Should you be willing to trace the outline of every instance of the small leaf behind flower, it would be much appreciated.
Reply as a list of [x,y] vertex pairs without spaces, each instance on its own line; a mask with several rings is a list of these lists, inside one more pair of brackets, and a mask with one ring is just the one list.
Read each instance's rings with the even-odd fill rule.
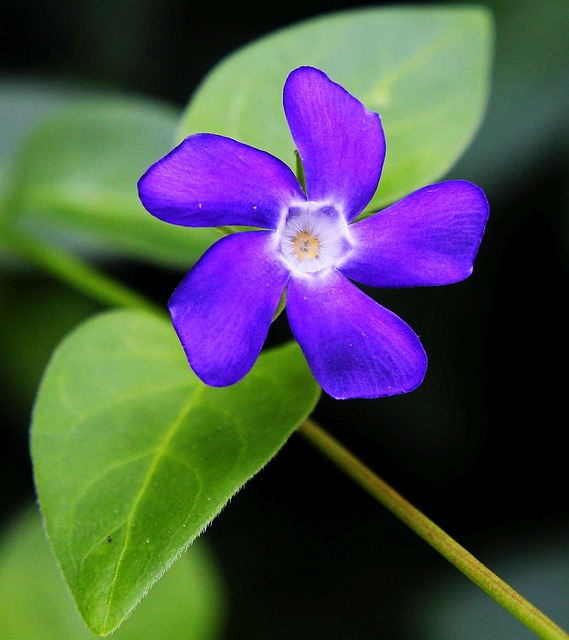
[[297,66],[312,65],[321,69],[372,110],[380,113],[386,134],[387,156],[380,185],[370,207],[378,208],[442,177],[463,153],[480,124],[487,103],[492,56],[492,18],[487,8],[473,6],[391,7],[357,9],[328,14],[276,31],[245,46],[223,60],[208,74],[188,105],[182,121],[180,136],[205,130],[225,135],[270,152],[295,169],[294,145],[283,114],[282,89],[287,75]]
[[293,342],[263,353],[251,373],[239,384],[221,389],[204,386],[192,373],[170,323],[141,312],[120,311],[102,314],[80,326],[57,349],[45,373],[34,410],[31,447],[36,487],[50,540],[83,619],[96,634],[105,635],[116,629],[151,587],[242,486],[272,458],[315,405],[321,392],[311,375],[298,346]]

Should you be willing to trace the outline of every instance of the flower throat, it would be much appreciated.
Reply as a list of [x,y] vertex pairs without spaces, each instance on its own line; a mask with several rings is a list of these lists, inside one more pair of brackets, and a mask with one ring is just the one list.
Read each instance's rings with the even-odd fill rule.
[[309,274],[318,272],[328,267],[336,266],[350,248],[347,225],[343,217],[334,206],[315,202],[307,202],[294,207],[291,207],[279,231],[279,238],[280,248],[288,267],[299,273]]

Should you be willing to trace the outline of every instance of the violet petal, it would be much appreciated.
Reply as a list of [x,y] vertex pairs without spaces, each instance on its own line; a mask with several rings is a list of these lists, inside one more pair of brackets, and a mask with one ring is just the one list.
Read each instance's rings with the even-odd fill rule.
[[212,134],[197,134],[189,137],[164,157],[149,168],[139,181],[139,196],[146,209],[159,219],[174,224],[191,227],[211,227],[228,225],[249,226],[276,229],[286,206],[293,200],[306,200],[301,187],[290,168],[272,155],[226,137]]
[[487,200],[481,189],[469,182],[456,180],[434,184],[416,191],[382,211],[350,226],[354,249],[340,269],[344,275],[363,284],[380,287],[401,287],[450,284],[462,280],[471,274],[475,257],[485,228],[489,209]]
[[427,358],[419,339],[410,327],[394,314],[375,302],[334,269],[316,276],[291,277],[287,290],[287,313],[291,328],[304,353],[315,378],[326,392],[336,399],[381,397],[408,392],[420,385],[426,372]]
[[226,386],[238,381],[249,372],[263,347],[270,325],[288,278],[288,272],[276,254],[274,234],[263,231],[251,231],[226,236],[210,247],[174,292],[168,304],[174,325],[193,371],[207,384],[213,386]]
[[362,212],[373,196],[377,188],[385,155],[385,140],[379,116],[371,111],[339,85],[333,82],[320,70],[310,67],[300,67],[289,75],[284,88],[284,108],[291,132],[304,167],[308,199],[330,203],[342,209],[347,220],[351,221]]

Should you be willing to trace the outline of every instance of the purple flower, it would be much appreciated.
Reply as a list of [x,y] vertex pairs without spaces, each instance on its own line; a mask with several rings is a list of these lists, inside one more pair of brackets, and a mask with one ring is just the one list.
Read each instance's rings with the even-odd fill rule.
[[149,169],[139,181],[139,195],[147,211],[165,222],[190,227],[242,226],[259,228],[225,236],[208,249],[175,291],[168,303],[173,323],[193,370],[207,385],[224,386],[236,383],[250,371],[262,348],[284,290],[289,325],[317,381],[328,394],[337,399],[388,396],[411,391],[421,384],[427,368],[427,357],[417,335],[404,321],[360,291],[351,281],[375,287],[402,287],[449,284],[469,277],[488,216],[488,202],[479,187],[464,181],[448,181],[422,188],[376,214],[355,222],[377,190],[385,154],[385,141],[380,118],[318,69],[303,66],[290,73],[284,87],[284,111],[304,170],[306,191],[289,167],[270,154],[223,136],[205,133],[192,135]]

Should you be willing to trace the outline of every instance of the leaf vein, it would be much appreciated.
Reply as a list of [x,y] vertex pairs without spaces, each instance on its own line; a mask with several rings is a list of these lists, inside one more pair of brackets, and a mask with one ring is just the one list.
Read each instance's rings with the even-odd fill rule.
[[184,420],[194,407],[206,388],[207,387],[199,385],[196,389],[180,412],[176,420],[173,420],[171,425],[164,435],[161,443],[156,449],[155,455],[142,481],[139,492],[133,501],[132,507],[127,517],[126,522],[125,540],[111,581],[107,603],[107,611],[105,619],[105,627],[111,611],[111,606],[121,567],[124,561],[129,542],[132,529],[132,524],[137,511],[145,492],[148,487],[162,457],[168,449],[171,442],[177,433]]

